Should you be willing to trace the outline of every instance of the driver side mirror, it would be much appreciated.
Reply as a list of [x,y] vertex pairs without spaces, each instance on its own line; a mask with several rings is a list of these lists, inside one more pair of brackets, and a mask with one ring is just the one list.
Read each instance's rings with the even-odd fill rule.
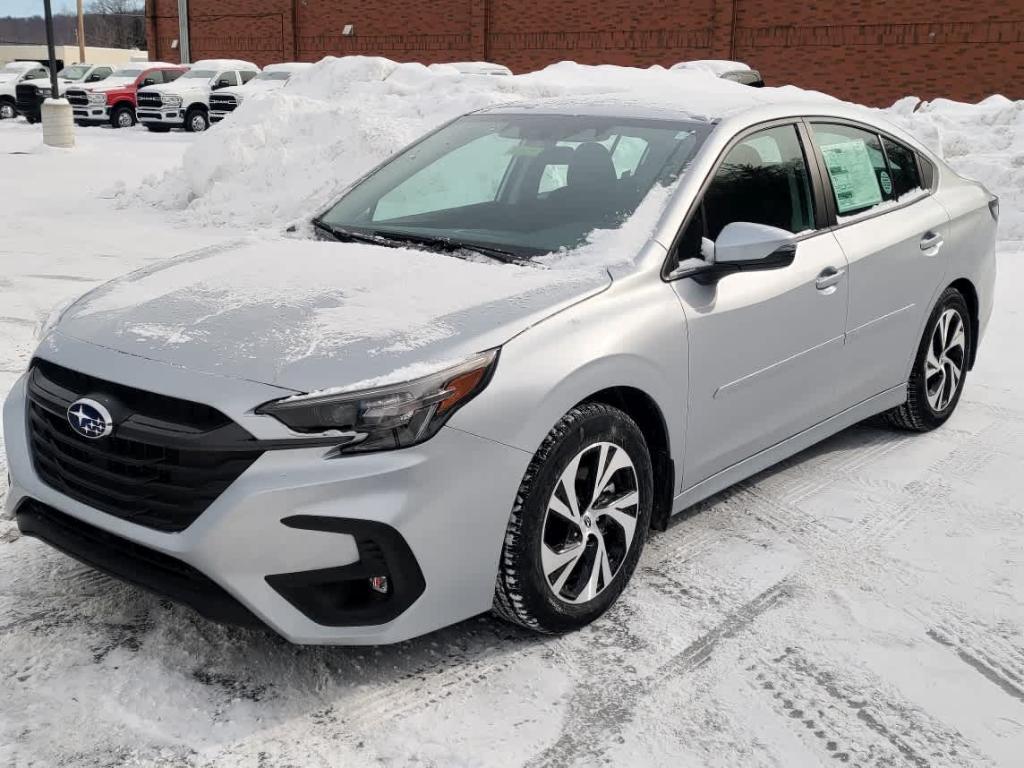
[[796,251],[795,235],[789,231],[766,225],[748,222],[732,222],[723,228],[714,242],[702,237],[701,250],[702,259],[685,259],[669,276],[669,280],[692,276],[701,283],[712,283],[727,274],[739,271],[771,270],[788,266],[794,259]]
[[213,90],[216,90],[231,86],[233,84],[226,78],[221,78],[214,83]]
[[152,77],[147,77],[140,83],[139,87],[145,87],[152,86],[157,84],[156,79]]

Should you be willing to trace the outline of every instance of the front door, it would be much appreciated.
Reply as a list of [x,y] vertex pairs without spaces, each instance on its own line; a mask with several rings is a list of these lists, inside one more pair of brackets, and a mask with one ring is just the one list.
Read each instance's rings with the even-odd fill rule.
[[683,488],[687,488],[823,420],[845,408],[841,395],[848,293],[847,262],[831,230],[818,228],[823,219],[815,211],[813,188],[800,133],[794,125],[784,124],[752,133],[733,145],[722,161],[680,241],[680,258],[698,257],[702,238],[713,241],[728,222],[743,221],[766,224],[801,234],[792,264],[778,269],[728,274],[709,286],[686,277],[672,283],[686,314],[689,352],[689,386]]

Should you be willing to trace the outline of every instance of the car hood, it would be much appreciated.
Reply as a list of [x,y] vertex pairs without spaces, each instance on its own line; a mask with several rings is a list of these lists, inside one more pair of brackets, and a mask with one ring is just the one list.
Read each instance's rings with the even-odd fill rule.
[[160,84],[146,87],[140,91],[174,94],[182,94],[190,92],[209,92],[209,80],[193,79],[185,79],[179,78],[173,82]]
[[211,247],[152,266],[111,282],[85,295],[63,313],[56,333],[122,352],[198,371],[270,384],[302,392],[400,379],[402,372],[442,366],[498,345],[555,312],[607,287],[611,279],[605,269],[575,270],[501,264],[493,261],[460,259],[448,254],[367,244],[283,240],[251,241]]
[[128,78],[109,78],[98,83],[86,86],[85,89],[92,92],[106,92],[114,90],[119,90],[127,88],[133,85],[136,78],[132,77]]

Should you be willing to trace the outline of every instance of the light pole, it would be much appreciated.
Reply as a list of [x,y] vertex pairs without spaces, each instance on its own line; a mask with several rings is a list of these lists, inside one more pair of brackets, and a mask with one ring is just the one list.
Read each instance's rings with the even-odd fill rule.
[[57,76],[56,57],[51,0],[44,0],[45,21],[49,59],[51,96],[42,103],[41,111],[44,145],[69,148],[74,146],[75,140],[71,105],[61,98]]
[[85,63],[86,59],[85,48],[85,34],[84,23],[83,0],[77,0],[77,31],[79,50],[79,63]]

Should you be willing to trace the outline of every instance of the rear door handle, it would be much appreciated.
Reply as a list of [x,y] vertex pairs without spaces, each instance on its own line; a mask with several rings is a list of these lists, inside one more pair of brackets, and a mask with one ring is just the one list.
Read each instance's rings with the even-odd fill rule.
[[937,254],[939,250],[944,243],[944,241],[941,235],[933,232],[927,232],[922,238],[920,242],[920,249],[923,251],[928,251],[934,249],[935,253],[928,255],[933,255]]
[[842,268],[829,267],[822,271],[817,277],[815,283],[817,290],[824,291],[833,287],[844,277],[846,270]]

